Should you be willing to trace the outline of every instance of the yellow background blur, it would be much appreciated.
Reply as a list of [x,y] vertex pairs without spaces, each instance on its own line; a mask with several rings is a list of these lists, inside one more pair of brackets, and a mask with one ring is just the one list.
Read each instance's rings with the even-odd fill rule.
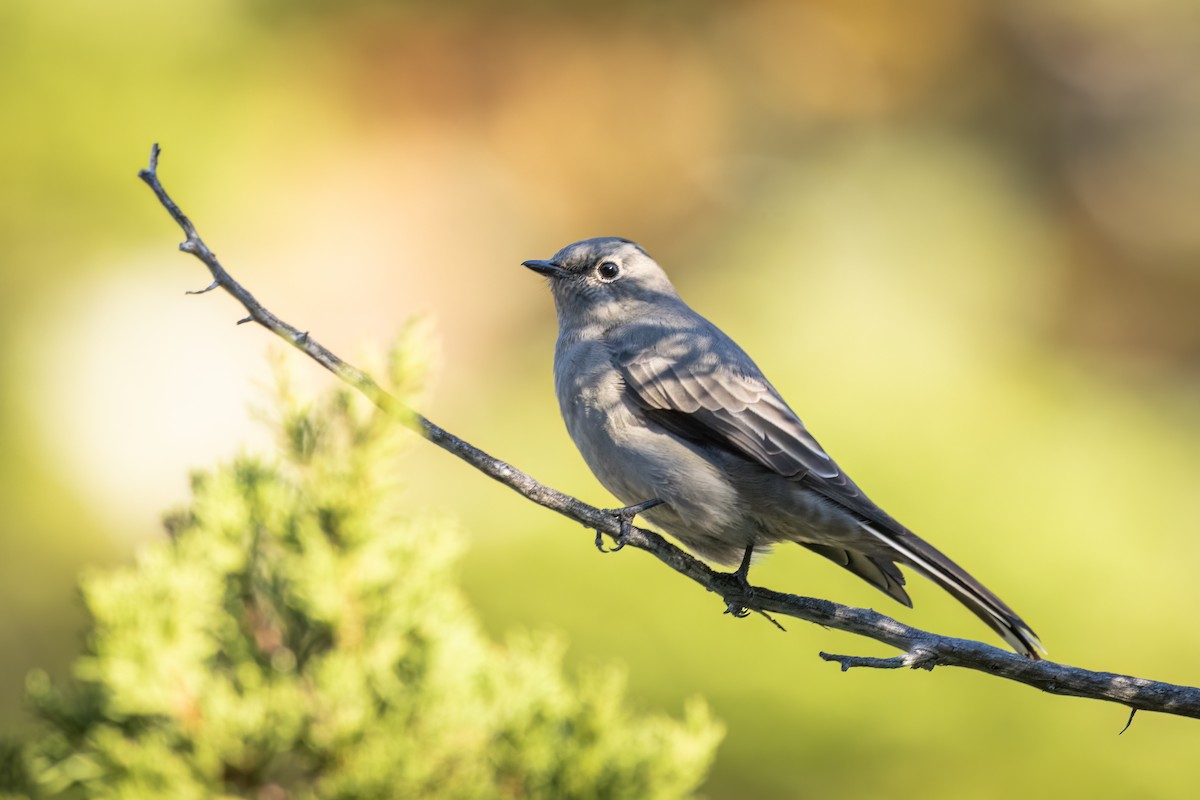
[[[20,731],[23,674],[36,665],[62,676],[83,628],[74,583],[81,568],[127,561],[137,544],[159,536],[159,513],[186,498],[186,473],[245,447],[270,444],[251,420],[268,374],[268,340],[226,296],[184,297],[207,282],[200,264],[172,251],[181,234],[134,175],[160,140],[162,179],[230,270],[276,312],[351,359],[386,343],[407,315],[427,312],[440,340],[441,373],[423,411],[463,437],[585,501],[611,505],[564,435],[549,381],[554,315],[543,283],[518,265],[587,235],[623,235],[638,240],[665,266],[684,296],[749,350],[825,445],[877,502],[977,575],[1029,620],[1058,661],[1195,685],[1200,682],[1200,267],[1200,6],[1189,0],[982,3],[963,0],[635,3],[144,0],[5,0],[0,14],[0,728]],[[1141,714],[1123,737],[1121,707],[1057,698],[971,673],[837,672],[816,651],[888,654],[870,643],[793,621],[786,636],[761,620],[723,617],[720,603],[635,551],[600,557],[581,528],[529,503],[420,442],[410,455],[414,504],[459,517],[474,541],[462,567],[466,589],[496,635],[520,626],[565,631],[575,663],[623,661],[640,705],[678,712],[685,696],[704,694],[730,728],[706,792],[709,797],[1194,796],[1200,721]],[[993,641],[992,635],[943,592],[915,577],[911,612],[799,548],[783,548],[754,570],[760,584],[876,608],[924,628]],[[299,363],[317,387],[332,380]]]

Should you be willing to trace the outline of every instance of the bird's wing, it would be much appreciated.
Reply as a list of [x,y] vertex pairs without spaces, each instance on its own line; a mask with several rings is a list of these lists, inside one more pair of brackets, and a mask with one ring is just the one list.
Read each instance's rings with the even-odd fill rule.
[[754,461],[788,479],[803,483],[864,519],[896,531],[905,529],[873,503],[832,460],[753,362],[733,341],[714,329],[655,339],[639,347],[635,336],[630,346],[616,350],[615,360],[630,393],[651,418],[677,435],[718,445]]
[[913,534],[872,502],[837,466],[744,352],[712,325],[669,334],[651,324],[624,336],[624,346],[614,350],[615,360],[630,392],[647,415],[672,432],[688,439],[715,444],[802,484],[858,516],[861,527],[895,557],[872,556],[838,547],[806,544],[809,548],[848,569],[908,606],[912,603],[903,587],[903,576],[892,562],[904,561],[946,589],[1019,651],[1035,659],[1042,648],[1032,630],[1001,600],[949,558]]

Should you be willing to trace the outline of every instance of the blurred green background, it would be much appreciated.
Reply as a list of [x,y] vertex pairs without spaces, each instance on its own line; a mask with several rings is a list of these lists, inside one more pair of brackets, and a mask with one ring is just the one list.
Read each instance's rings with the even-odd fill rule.
[[[664,265],[685,297],[749,350],[821,440],[876,501],[980,577],[1034,625],[1055,660],[1171,681],[1199,684],[1200,427],[1200,6],[1187,0],[982,3],[957,0],[637,3],[129,0],[8,1],[0,9],[0,508],[0,730],[21,731],[23,674],[39,665],[60,676],[81,642],[76,577],[83,567],[126,562],[139,543],[161,536],[160,513],[185,498],[187,471],[244,448],[269,446],[252,417],[268,373],[268,336],[244,325],[227,296],[184,297],[207,282],[199,264],[172,251],[181,235],[136,176],[154,140],[163,143],[162,179],[228,267],[273,310],[349,358],[382,346],[410,314],[427,313],[440,341],[441,372],[423,411],[461,436],[587,502],[612,505],[565,437],[551,389],[553,311],[544,285],[518,265],[587,235],[634,237]],[[458,515],[474,539],[461,571],[467,592],[494,633],[523,627],[564,631],[573,663],[624,662],[638,703],[677,714],[687,696],[703,694],[729,728],[707,789],[708,797],[1088,795],[1118,797],[1192,796],[1200,723],[1142,714],[1121,738],[1121,707],[1051,697],[972,673],[839,672],[815,652],[887,653],[867,642],[793,621],[786,636],[761,620],[723,617],[720,603],[635,551],[600,557],[580,527],[524,501],[432,447],[415,446],[409,460],[414,504]],[[911,612],[799,548],[783,548],[754,571],[762,585],[874,607],[924,628],[991,641],[990,633],[943,592],[915,578]]]

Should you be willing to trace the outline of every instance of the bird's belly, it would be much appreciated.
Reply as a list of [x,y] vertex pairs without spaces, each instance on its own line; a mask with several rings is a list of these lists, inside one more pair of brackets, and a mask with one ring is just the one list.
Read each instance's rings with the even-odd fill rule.
[[682,439],[651,423],[640,421],[637,409],[624,408],[605,414],[582,413],[568,426],[573,440],[598,480],[626,506],[657,498],[665,503],[642,514],[643,518],[677,539],[695,554],[721,564],[736,565],[750,543],[764,551],[771,543],[783,541],[807,542],[869,550],[873,542],[850,514],[805,487],[718,448],[706,447]]
[[619,403],[606,412],[584,408],[568,417],[569,432],[595,477],[626,506],[657,498],[665,503],[646,512],[642,517],[676,538],[696,554],[723,564],[736,564],[748,544],[756,543],[763,537],[737,486],[705,450],[639,418],[639,411]]
[[697,555],[722,564],[736,564],[749,544],[759,547],[786,540],[820,543],[846,542],[863,535],[851,518],[801,485],[722,448],[686,440],[662,428],[628,397],[624,383],[603,349],[580,347],[562,349],[555,357],[569,362],[570,369],[556,369],[556,390],[568,432],[596,478],[626,506],[656,498],[665,502],[643,514],[643,518],[672,536]]

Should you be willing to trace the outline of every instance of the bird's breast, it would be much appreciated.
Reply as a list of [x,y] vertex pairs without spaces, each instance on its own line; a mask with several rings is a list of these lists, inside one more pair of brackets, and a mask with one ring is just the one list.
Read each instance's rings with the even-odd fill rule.
[[606,347],[573,343],[556,351],[556,391],[567,430],[588,466],[600,482],[627,506],[657,497],[667,504],[647,513],[646,517],[699,553],[725,562],[737,557],[752,531],[745,525],[743,503],[737,487],[710,453],[693,443],[686,442],[647,418],[644,411],[633,398]]

